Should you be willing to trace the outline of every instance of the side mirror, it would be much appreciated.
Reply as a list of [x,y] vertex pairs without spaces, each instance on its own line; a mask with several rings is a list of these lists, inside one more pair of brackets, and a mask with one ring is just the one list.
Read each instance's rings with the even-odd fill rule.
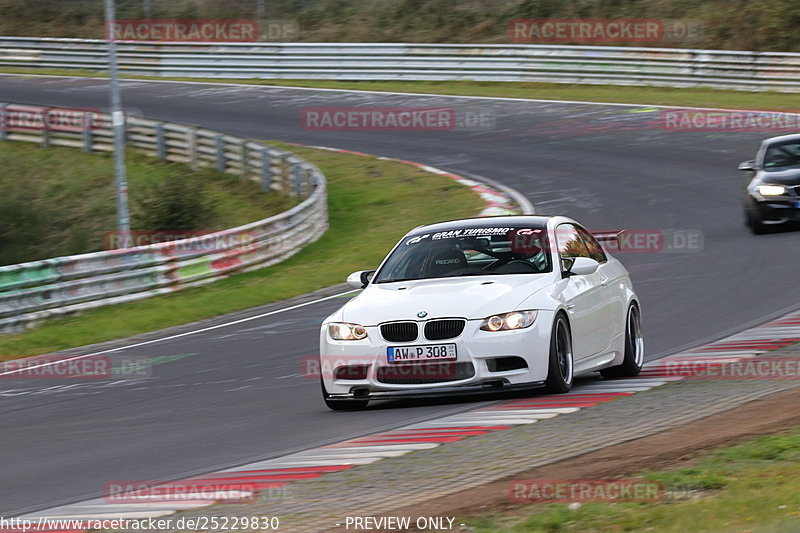
[[754,171],[755,169],[755,163],[752,159],[747,161],[741,162],[738,167],[738,170],[743,171]]
[[346,283],[352,288],[361,289],[366,287],[372,279],[375,273],[375,270],[368,270],[366,271],[358,271],[351,274],[347,277]]
[[563,261],[562,263],[569,261],[569,264],[562,264],[563,271],[566,276],[573,275],[587,275],[596,272],[599,267],[599,263],[593,259],[585,257],[578,257],[574,258],[570,258]]

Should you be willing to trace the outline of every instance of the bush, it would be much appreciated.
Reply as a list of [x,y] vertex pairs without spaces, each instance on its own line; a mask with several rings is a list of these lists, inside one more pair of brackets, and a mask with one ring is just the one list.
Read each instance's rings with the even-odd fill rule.
[[152,230],[181,230],[206,229],[215,226],[217,217],[214,203],[209,199],[207,181],[200,175],[171,175],[161,182],[153,182],[141,187],[136,196],[132,198],[132,225],[137,228]]

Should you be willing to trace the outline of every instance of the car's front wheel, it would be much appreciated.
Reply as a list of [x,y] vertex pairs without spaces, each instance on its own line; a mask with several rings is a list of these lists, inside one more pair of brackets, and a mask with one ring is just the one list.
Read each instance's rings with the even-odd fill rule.
[[763,234],[767,232],[768,228],[760,217],[755,208],[749,206],[745,206],[745,220],[747,226],[753,234]]
[[626,325],[624,355],[623,363],[617,366],[604,369],[600,371],[601,375],[605,378],[632,377],[638,375],[641,371],[643,363],[644,353],[644,345],[641,322],[641,313],[635,302],[630,304],[626,317]]
[[349,400],[331,399],[329,394],[326,389],[323,381],[321,379],[320,381],[323,399],[327,407],[332,410],[356,410],[365,408],[370,400]]
[[550,349],[548,369],[548,375],[545,382],[545,390],[550,393],[565,393],[570,391],[573,383],[573,357],[571,331],[567,318],[564,314],[558,313],[554,322],[550,340]]

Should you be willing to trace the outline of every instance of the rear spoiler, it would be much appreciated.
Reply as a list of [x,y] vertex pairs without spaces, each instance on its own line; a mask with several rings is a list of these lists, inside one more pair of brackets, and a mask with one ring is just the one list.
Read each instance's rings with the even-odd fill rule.
[[625,230],[616,230],[612,231],[595,231],[589,232],[605,247],[610,247],[615,250],[618,250],[622,248],[621,237]]

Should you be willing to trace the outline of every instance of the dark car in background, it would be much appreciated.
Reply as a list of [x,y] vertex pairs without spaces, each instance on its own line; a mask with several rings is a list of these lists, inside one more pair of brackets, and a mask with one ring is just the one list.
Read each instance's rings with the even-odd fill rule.
[[743,162],[738,166],[739,170],[749,172],[744,200],[745,222],[752,232],[758,234],[766,232],[770,226],[786,224],[792,222],[800,222],[800,133],[770,138],[763,141],[755,159]]

